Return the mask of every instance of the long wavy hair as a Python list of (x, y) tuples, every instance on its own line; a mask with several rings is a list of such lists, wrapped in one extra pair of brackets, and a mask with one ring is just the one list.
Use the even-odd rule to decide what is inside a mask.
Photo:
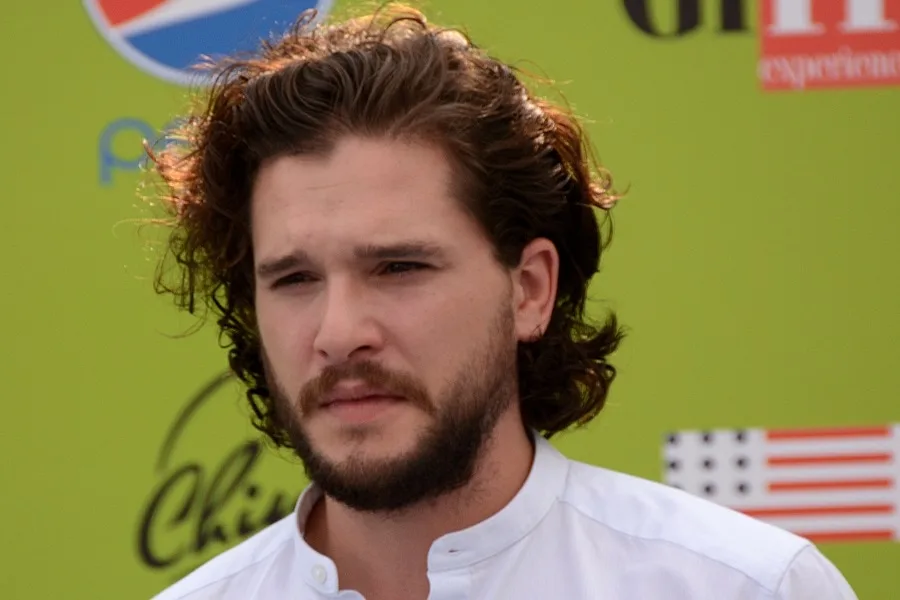
[(286, 36), (263, 43), (256, 54), (208, 64), (214, 74), (198, 105), (173, 135), (180, 143), (147, 149), (152, 167), (163, 183), (160, 195), (168, 214), (163, 220), (171, 230), (155, 281), (157, 292), (173, 295), (179, 307), (197, 315), (209, 309), (216, 315), (221, 341), (228, 351), (230, 369), (245, 385), (254, 425), (278, 446), (291, 445), (266, 383), (254, 303), (253, 251), (250, 230), (250, 191), (262, 162), (281, 155), (326, 153), (342, 135), (416, 138), (440, 145), (451, 159), (455, 173), (455, 194), (491, 239), (499, 262), (510, 268), (517, 266), (524, 246), (538, 237), (551, 239), (560, 254), (558, 297), (547, 329), (539, 339), (519, 344), (518, 383), (523, 423), (548, 437), (569, 427), (587, 423), (601, 411), (616, 372), (608, 359), (624, 335), (613, 312), (599, 325), (589, 323), (584, 315), (588, 285), (612, 236), (608, 211), (619, 197), (606, 170), (596, 164), (580, 126), (569, 112), (529, 92), (521, 81), (519, 71), (489, 56), (462, 32), (433, 26), (414, 8), (395, 6), (335, 24), (317, 24), (314, 12), (304, 12)]

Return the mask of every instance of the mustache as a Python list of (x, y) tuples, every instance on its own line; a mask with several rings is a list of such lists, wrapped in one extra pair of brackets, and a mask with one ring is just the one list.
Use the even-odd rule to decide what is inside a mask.
[(311, 414), (318, 409), (322, 398), (340, 383), (347, 380), (361, 381), (370, 386), (385, 390), (389, 394), (401, 397), (427, 413), (435, 413), (435, 407), (429, 398), (428, 392), (421, 383), (411, 376), (391, 370), (373, 361), (359, 361), (326, 367), (319, 375), (304, 385), (299, 394), (298, 404), (302, 414)]

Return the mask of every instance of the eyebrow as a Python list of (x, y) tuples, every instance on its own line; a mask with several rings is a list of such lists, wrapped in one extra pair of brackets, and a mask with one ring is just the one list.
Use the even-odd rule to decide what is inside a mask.
[[(382, 245), (371, 244), (354, 248), (353, 255), (358, 260), (438, 260), (445, 257), (445, 252), (441, 247), (434, 243), (422, 241), (411, 241)], [(263, 260), (256, 268), (257, 277), (265, 279), (313, 262), (305, 251), (297, 249), (288, 254), (271, 259)]]
[(309, 264), (309, 259), (307, 253), (301, 250), (296, 250), (288, 254), (277, 258), (264, 260), (256, 267), (256, 276), (261, 279), (266, 279), (298, 267), (303, 264)]
[(443, 257), (443, 249), (436, 244), (420, 241), (412, 241), (386, 245), (368, 245), (354, 248), (354, 256), (360, 260), (385, 260), (389, 259), (406, 260), (423, 260), (434, 259)]

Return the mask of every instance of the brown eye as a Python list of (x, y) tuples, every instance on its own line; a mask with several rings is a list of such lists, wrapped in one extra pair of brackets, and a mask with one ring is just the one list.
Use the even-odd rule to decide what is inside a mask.
[(272, 286), (274, 289), (311, 282), (313, 279), (308, 274), (299, 272), (290, 274), (275, 281)]
[(385, 274), (392, 275), (401, 275), (412, 271), (416, 271), (426, 269), (427, 265), (415, 262), (391, 262), (386, 265), (383, 271)]

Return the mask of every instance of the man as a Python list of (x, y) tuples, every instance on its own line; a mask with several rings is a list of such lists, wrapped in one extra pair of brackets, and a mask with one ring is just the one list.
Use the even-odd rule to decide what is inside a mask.
[(245, 384), (257, 427), (277, 443), (298, 453), (312, 482), (291, 515), (214, 559), (158, 596), (159, 600), (248, 599), (434, 599), (847, 600), (856, 597), (840, 574), (810, 543), (781, 530), (659, 484), (567, 460), (545, 440), (572, 425), (587, 423), (601, 410), (615, 372), (607, 360), (622, 337), (614, 317), (597, 327), (584, 319), (586, 290), (607, 241), (595, 217), (618, 200), (607, 173), (591, 167), (582, 134), (572, 118), (527, 91), (510, 68), (485, 55), (460, 34), (428, 26), (420, 14), (408, 9), (324, 27), (313, 26), (308, 14), (293, 32), (249, 59), (233, 60), (221, 68), (203, 111), (185, 124), (186, 149), (173, 145), (153, 156), (175, 222), (170, 249), (181, 269), (174, 283), (160, 277), (158, 285), (192, 311), (203, 302), (214, 310), (230, 349), (230, 367)]

